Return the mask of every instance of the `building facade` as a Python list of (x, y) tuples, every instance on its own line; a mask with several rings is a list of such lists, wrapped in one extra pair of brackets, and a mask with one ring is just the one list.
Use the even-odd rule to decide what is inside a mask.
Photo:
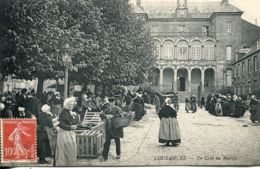
[(238, 95), (242, 95), (255, 94), (256, 92), (260, 92), (260, 64), (259, 66), (260, 60), (260, 39), (256, 41), (248, 48), (247, 49), (238, 51), (238, 56), (234, 62), (233, 65), (233, 87), (234, 93)]
[(190, 2), (187, 0), (174, 0), (167, 2), (148, 2), (137, 0), (134, 10), (137, 14), (142, 15), (145, 19), (154, 41), (155, 48), (155, 52), (157, 59), (158, 66), (154, 69), (154, 75), (153, 86), (162, 92), (173, 91), (177, 91), (180, 96), (186, 96), (192, 93), (199, 97), (206, 96), (211, 92), (220, 90), (220, 89), (232, 86), (232, 60), (235, 58), (237, 49), (241, 48), (241, 44), (242, 30), (241, 26), (244, 21), (241, 19), (242, 11), (229, 3), (228, 0), (224, 0), (216, 2)]

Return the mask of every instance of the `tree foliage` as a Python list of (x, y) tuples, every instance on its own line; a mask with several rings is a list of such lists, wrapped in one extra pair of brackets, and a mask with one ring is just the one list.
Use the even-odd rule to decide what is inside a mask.
[(65, 65), (62, 59), (65, 43), (69, 43), (70, 47), (68, 52), (72, 57), (72, 64), (78, 71), (70, 71), (70, 77), (84, 83), (113, 84), (134, 84), (138, 83), (144, 79), (150, 68), (154, 63), (154, 58), (152, 54), (152, 48), (151, 37), (145, 28), (143, 19), (135, 16), (132, 12), (128, 1), (124, 0), (29, 0), (4, 0), (0, 2), (0, 58), (1, 62), (0, 64), (1, 72), (5, 75), (14, 74), (17, 78), (31, 79), (36, 77), (43, 80), (48, 78), (55, 79), (62, 78)]

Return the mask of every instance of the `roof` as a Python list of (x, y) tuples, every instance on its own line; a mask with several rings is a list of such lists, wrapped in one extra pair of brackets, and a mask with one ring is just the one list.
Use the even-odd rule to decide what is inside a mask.
[(234, 6), (230, 4), (226, 3), (223, 3), (222, 5), (217, 8), (215, 12), (240, 12), (238, 13), (242, 12), (244, 12)]
[[(210, 1), (206, 2), (189, 2), (188, 0), (187, 6), (189, 13), (189, 18), (210, 18), (211, 15), (215, 12), (242, 12), (241, 10), (232, 5), (225, 2), (223, 3), (219, 1)], [(142, 8), (138, 7), (134, 5), (136, 13), (147, 13), (149, 18), (172, 18), (175, 16), (174, 14), (177, 7), (177, 0), (174, 0), (170, 1), (164, 1), (160, 2), (156, 1), (152, 2), (153, 1), (146, 2), (148, 1), (142, 1)]]

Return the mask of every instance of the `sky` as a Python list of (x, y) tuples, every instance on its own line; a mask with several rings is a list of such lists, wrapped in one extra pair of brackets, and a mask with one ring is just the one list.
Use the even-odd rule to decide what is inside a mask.
[[(229, 0), (229, 3), (235, 6), (244, 12), (242, 16), (242, 18), (254, 24), (256, 23), (256, 18), (257, 20), (258, 26), (260, 26), (260, 0)], [(169, 2), (173, 0), (142, 0), (140, 1), (147, 2)], [(212, 1), (210, 0), (188, 0), (188, 2), (207, 2)], [(137, 1), (135, 0), (129, 0), (133, 3), (135, 3)], [(211, 0), (213, 1), (220, 1), (222, 0)], [(174, 0), (172, 1), (177, 1), (175, 0)]]

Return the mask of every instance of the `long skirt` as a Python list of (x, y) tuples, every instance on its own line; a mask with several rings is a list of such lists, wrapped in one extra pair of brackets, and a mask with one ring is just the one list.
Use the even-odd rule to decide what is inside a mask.
[(61, 129), (60, 130), (57, 135), (57, 143), (55, 157), (55, 166), (75, 166), (77, 158), (77, 151), (76, 136), (74, 131), (68, 131)]
[(195, 111), (196, 113), (197, 109), (196, 103), (190, 103), (191, 107), (191, 109), (194, 113)]
[(144, 111), (144, 109), (143, 104), (134, 103), (135, 118), (137, 119), (141, 119), (143, 115)]
[(51, 153), (51, 156), (54, 156), (55, 145), (56, 143), (57, 136), (53, 129), (54, 128), (52, 128), (45, 126), (45, 130), (46, 130), (49, 141)]
[(191, 107), (190, 102), (185, 102), (185, 111), (188, 112), (189, 111)]
[(181, 137), (178, 122), (176, 118), (162, 118), (160, 122), (159, 137), (159, 143), (165, 143), (169, 142), (176, 143), (180, 143), (181, 141)]
[(51, 157), (51, 152), (49, 140), (47, 134), (47, 133), (44, 127), (39, 127), (41, 126), (37, 127), (37, 140), (38, 142), (37, 147), (38, 151), (38, 155), (40, 159), (41, 160), (45, 160), (46, 157)]
[(216, 116), (222, 116), (223, 115), (222, 108), (221, 104), (219, 103), (217, 103), (215, 107)]

